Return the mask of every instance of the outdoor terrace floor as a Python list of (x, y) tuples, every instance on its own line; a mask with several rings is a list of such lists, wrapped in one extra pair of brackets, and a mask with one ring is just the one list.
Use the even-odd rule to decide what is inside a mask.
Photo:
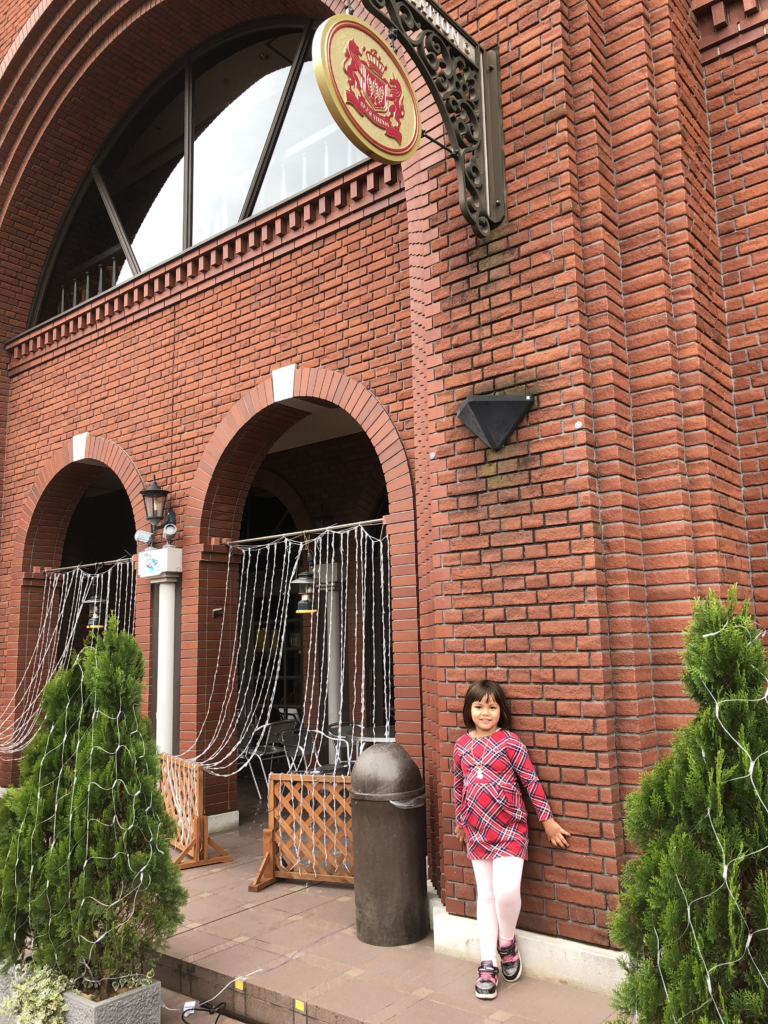
[[(612, 1018), (608, 997), (527, 977), (512, 986), (501, 984), (496, 1001), (477, 1001), (473, 990), (476, 967), (470, 962), (434, 953), (431, 935), (417, 944), (394, 948), (370, 946), (356, 939), (354, 890), (348, 885), (301, 884), (279, 881), (256, 895), (247, 889), (260, 864), (265, 813), (245, 790), (241, 802), (241, 827), (215, 836), (218, 842), (233, 858), (229, 864), (186, 870), (183, 877), (189, 893), (185, 924), (172, 939), (158, 974), (168, 990), (162, 1024), (175, 1024), (181, 1020), (179, 991), (201, 999), (208, 999), (234, 977), (247, 977), (243, 994), (230, 986), (225, 995), (229, 1008), (263, 1024), (312, 1024), (478, 1024), (497, 1021), (512, 1024), (599, 1024)], [(199, 1011), (190, 1018), (192, 1024), (213, 1020)], [(304, 1013), (296, 1009), (296, 999), (305, 1003)]]

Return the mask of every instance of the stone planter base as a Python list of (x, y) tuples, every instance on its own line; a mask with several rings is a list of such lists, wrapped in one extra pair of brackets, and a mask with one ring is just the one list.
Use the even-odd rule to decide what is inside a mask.
[[(8, 975), (4, 972), (0, 972), (0, 1005), (10, 990), (10, 980)], [(16, 1024), (15, 1017), (4, 1015), (0, 1011), (0, 1024)]]
[[(64, 996), (68, 1009), (65, 1015), (67, 1024), (160, 1024), (161, 1016), (161, 984), (159, 981), (116, 996), (101, 1002), (94, 1002), (75, 992), (66, 992)], [(11, 986), (7, 974), (0, 973), (0, 1002), (5, 996)], [(0, 1024), (16, 1024), (16, 1017), (0, 1015)]]
[(154, 982), (150, 985), (135, 989), (100, 1002), (94, 1002), (74, 992), (66, 992), (64, 997), (67, 1003), (68, 1009), (66, 1016), (67, 1024), (160, 1024), (161, 1016), (161, 982)]

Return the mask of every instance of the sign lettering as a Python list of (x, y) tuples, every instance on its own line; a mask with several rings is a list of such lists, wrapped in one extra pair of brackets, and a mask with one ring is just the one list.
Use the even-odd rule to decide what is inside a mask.
[(471, 42), (436, 8), (427, 0), (410, 0), (411, 6), (425, 18), (452, 43), (462, 53), (474, 63), (477, 64), (477, 47)]

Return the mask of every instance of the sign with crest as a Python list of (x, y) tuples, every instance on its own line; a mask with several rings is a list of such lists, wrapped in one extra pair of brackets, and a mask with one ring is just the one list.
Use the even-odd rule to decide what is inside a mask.
[(417, 99), (406, 72), (393, 51), (370, 26), (360, 19), (350, 15), (337, 15), (324, 22), (315, 34), (313, 46), (313, 64), (320, 91), (336, 123), (350, 141), (369, 156), (385, 163), (400, 163), (416, 153), (421, 136), (421, 123)]

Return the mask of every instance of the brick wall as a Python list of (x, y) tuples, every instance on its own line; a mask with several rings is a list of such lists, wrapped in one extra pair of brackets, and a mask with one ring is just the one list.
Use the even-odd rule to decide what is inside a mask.
[(726, 335), (732, 363), (732, 397), (738, 432), (735, 444), (742, 465), (741, 494), (747, 517), (750, 564), (755, 605), (760, 622), (768, 615), (768, 592), (766, 588), (767, 549), (765, 484), (768, 396), (766, 389), (766, 324), (765, 320), (767, 203), (768, 199), (768, 153), (766, 149), (764, 121), (768, 82), (765, 60), (768, 47), (760, 21), (758, 40), (706, 63), (705, 78), (719, 236), (722, 255), (722, 279), (725, 302)]
[[(17, 508), (34, 484), (41, 465), (75, 434), (85, 431), (112, 438), (140, 468), (146, 484), (154, 475), (170, 489), (179, 520), (179, 540), (184, 545), (191, 489), (205, 446), (225, 413), (276, 366), (295, 361), (306, 367), (324, 365), (364, 381), (369, 392), (385, 401), (394, 396), (389, 410), (405, 439), (409, 436), (407, 289), (400, 286), (407, 260), (401, 204), (396, 202), (348, 228), (350, 251), (356, 253), (366, 237), (378, 245), (378, 258), (368, 260), (347, 278), (338, 273), (344, 260), (339, 233), (264, 262), (255, 270), (246, 263), (222, 285), (197, 281), (180, 293), (134, 310), (123, 309), (118, 320), (86, 327), (65, 356), (69, 373), (62, 377), (59, 359), (48, 357), (12, 378), (16, 388), (9, 402), (10, 431), (7, 442), (16, 454), (4, 482), (4, 508)], [(260, 417), (228, 451), (210, 492), (203, 544), (187, 546), (182, 619), (182, 747), (203, 748), (215, 730), (217, 698), (209, 689), (218, 656), (220, 626), (211, 617), (211, 606), (222, 606), (227, 554), (210, 539), (237, 536), (245, 497), (267, 453), (279, 434), (305, 414), (281, 407), (279, 414)], [(3, 589), (5, 602), (14, 607), (13, 628), (2, 641), (14, 645), (21, 620), (11, 551), (16, 522), (5, 516)], [(330, 442), (331, 450), (353, 449), (358, 470), (376, 457), (366, 435)], [(232, 784), (221, 780), (208, 786), (209, 811), (227, 810), (236, 798)], [(355, 497), (357, 505), (374, 502), (384, 482), (379, 463), (373, 467), (372, 490), (359, 485)], [(363, 311), (365, 322), (362, 340), (345, 349), (344, 336)], [(20, 552), (18, 565), (56, 564), (56, 553), (34, 556)], [(318, 304), (334, 311), (321, 324), (316, 320)], [(302, 281), (303, 303), (299, 303), (289, 283)], [(63, 544), (69, 512), (61, 514), (60, 540)], [(213, 709), (202, 733), (200, 727), (209, 706)], [(348, 511), (354, 511), (355, 501), (349, 492)], [(88, 482), (70, 501), (73, 507)], [(275, 322), (285, 325), (276, 336)], [(95, 476), (98, 467), (85, 467)]]
[[(574, 836), (569, 852), (551, 852), (535, 826), (524, 884), (524, 926), (605, 945), (606, 919), (624, 858), (620, 801), (691, 711), (678, 685), (680, 634), (695, 594), (735, 582), (765, 615), (767, 539), (763, 490), (766, 411), (763, 332), (766, 178), (763, 13), (730, 0), (731, 16), (676, 0), (465, 5), (446, 0), (446, 7), (481, 43), (500, 48), (509, 221), (480, 243), (459, 214), (455, 171), (445, 153), (426, 143), (400, 173), (366, 167), (217, 239), (78, 312), (15, 339), (0, 391), (0, 414), (7, 418), (0, 541), (0, 599), (6, 609), (3, 692), (9, 700), (27, 640), (21, 609), (33, 607), (28, 528), (41, 497), (37, 474), (81, 430), (110, 439), (148, 481), (153, 473), (172, 490), (186, 561), (182, 615), (182, 739), (195, 739), (209, 705), (222, 713), (212, 678), (221, 634), (209, 608), (222, 602), (227, 537), (236, 536), (246, 492), (259, 471), (284, 480), (304, 516), (342, 513), (313, 505), (323, 485), (349, 519), (363, 517), (386, 485), (393, 552), (397, 734), (423, 766), (428, 788), (431, 873), (451, 912), (474, 914), (472, 870), (453, 837), (451, 754), (466, 684), (488, 675), (506, 684), (518, 733), (529, 745), (555, 812)], [(94, 3), (89, 32), (67, 34), (79, 7), (72, 0), (18, 41), (0, 81), (7, 128), (0, 141), (0, 247), (14, 255), (0, 264), (6, 338), (21, 330), (49, 244), (86, 165), (121, 115), (168, 63), (213, 33), (255, 15), (250, 4), (206, 5), (190, 23), (175, 0), (151, 5)], [(275, 439), (299, 414), (271, 407), (270, 369), (293, 362), (305, 393), (339, 405), (358, 418), (366, 433), (311, 447), (340, 466), (332, 480), (312, 450), (266, 455)], [(505, 448), (490, 452), (455, 417), (466, 395), (521, 389), (536, 396), (533, 409)], [(235, 787), (223, 778), (209, 788), (210, 811), (230, 807)], [(19, 22), (22, 7), (0, 1), (0, 42)], [(439, 132), (439, 119), (424, 84), (417, 82), (426, 127)], [(321, 7), (276, 2), (259, 13), (321, 13)]]
[(30, 25), (24, 26), (33, 15), (38, 4), (37, 0), (20, 0), (16, 3), (5, 5), (0, 15), (0, 59), (7, 58), (7, 52), (16, 39), (20, 31), (25, 27), (29, 30)]

